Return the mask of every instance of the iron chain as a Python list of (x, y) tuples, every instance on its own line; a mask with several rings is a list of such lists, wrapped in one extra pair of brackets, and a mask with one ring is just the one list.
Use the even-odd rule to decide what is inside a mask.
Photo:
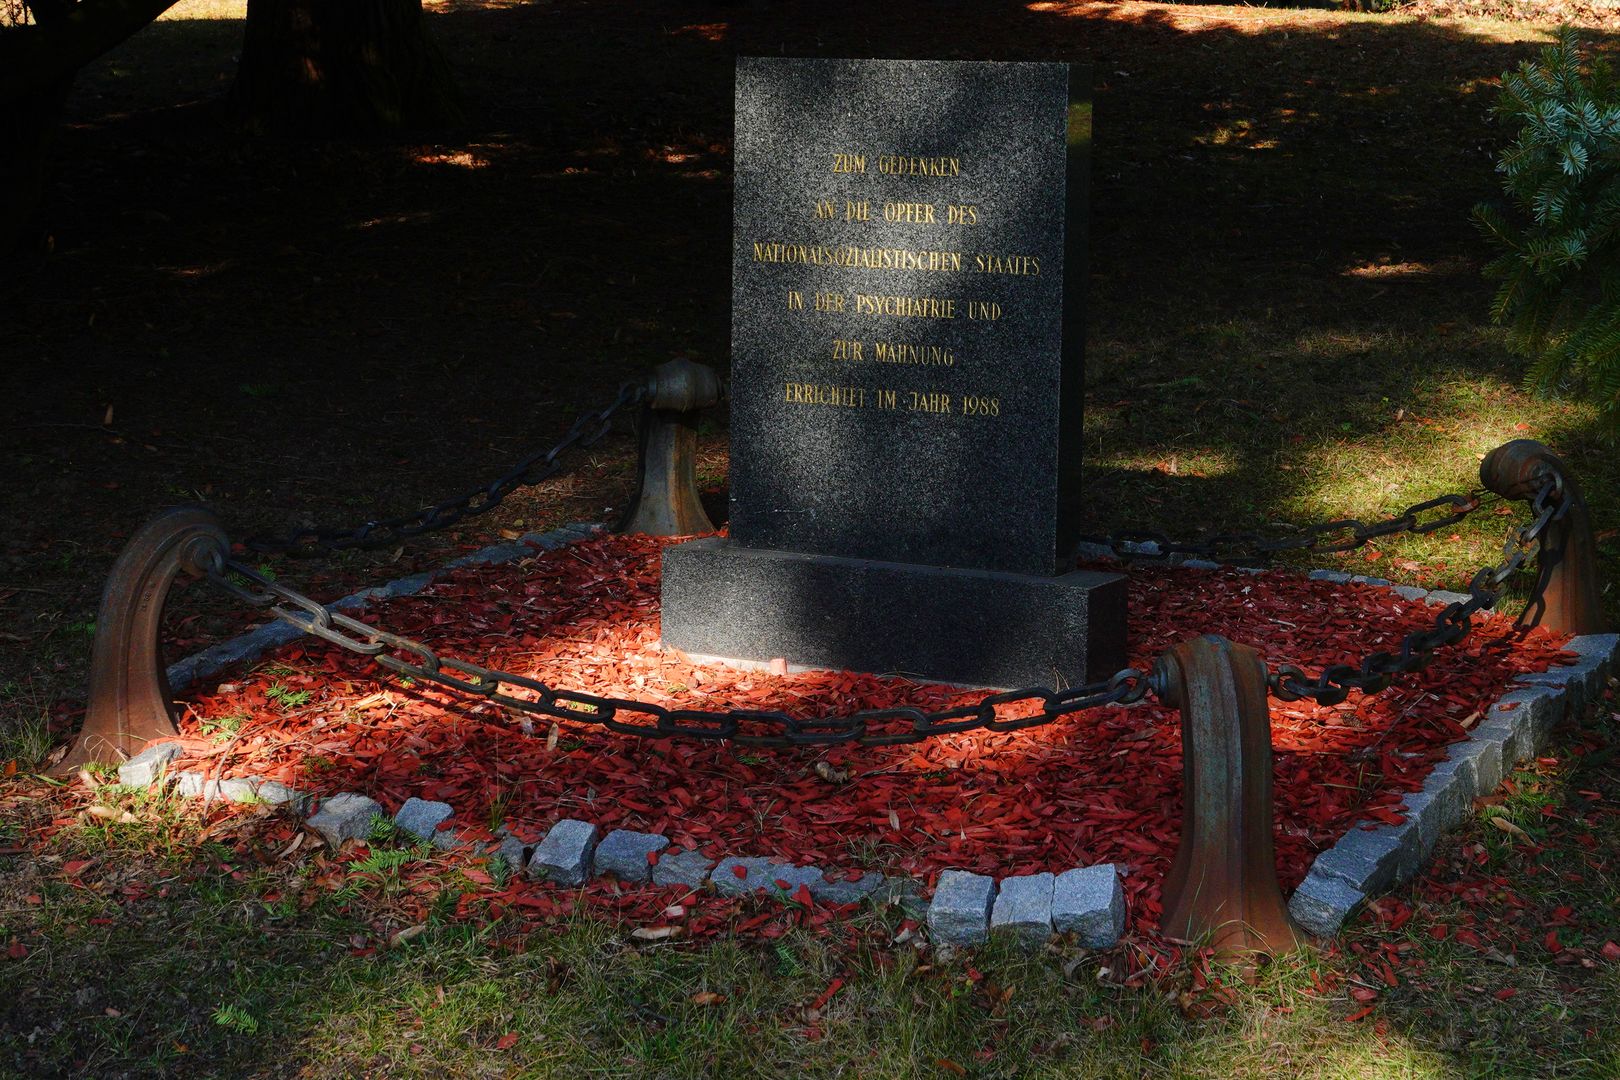
[(385, 520), (367, 522), (351, 529), (310, 528), (279, 536), (259, 535), (245, 540), (246, 549), (259, 553), (311, 557), (335, 551), (385, 547), (406, 539), (449, 527), (464, 520), (493, 510), (516, 488), (536, 484), (557, 475), (562, 469), (561, 459), (568, 452), (595, 444), (610, 431), (615, 417), (622, 410), (648, 400), (651, 390), (643, 383), (621, 384), (615, 399), (604, 408), (580, 416), (560, 442), (546, 450), (532, 453), (490, 484), (413, 513)]
[[(1281, 553), (1327, 554), (1345, 552), (1359, 548), (1373, 540), (1402, 533), (1425, 534), (1456, 524), (1482, 505), (1483, 489), (1466, 495), (1446, 494), (1408, 507), (1399, 515), (1368, 525), (1357, 519), (1342, 519), (1301, 527), (1291, 537), (1269, 538), (1258, 532), (1218, 534), (1195, 540), (1175, 540), (1162, 533), (1148, 530), (1119, 530), (1102, 537), (1086, 536), (1081, 541), (1109, 548), (1115, 557), (1125, 561), (1165, 561), (1175, 556), (1194, 557), (1229, 563), (1245, 559), (1267, 562)], [(1445, 506), (1450, 512), (1422, 521), (1423, 516)]]
[(1311, 697), (1323, 706), (1343, 702), (1352, 688), (1371, 695), (1389, 687), (1393, 676), (1423, 669), (1437, 649), (1457, 643), (1470, 633), (1474, 613), (1492, 609), (1501, 595), (1496, 589), (1529, 558), (1546, 527), (1567, 513), (1570, 503), (1563, 498), (1562, 479), (1555, 473), (1548, 473), (1532, 502), (1533, 521), (1512, 531), (1504, 545), (1503, 559), (1494, 567), (1480, 568), (1469, 582), (1467, 599), (1448, 604), (1436, 616), (1432, 627), (1406, 635), (1398, 652), (1378, 651), (1364, 658), (1359, 667), (1346, 664), (1330, 665), (1311, 680), (1295, 665), (1281, 665), (1267, 677), (1272, 694), (1285, 701)]
[[(672, 709), (657, 704), (557, 689), (532, 678), (439, 655), (426, 644), (379, 629), (327, 607), (217, 551), (207, 579), (230, 595), (315, 637), (372, 660), (389, 671), (529, 714), (601, 726), (617, 734), (660, 739), (728, 740), (742, 746), (777, 748), (850, 744), (878, 746), (917, 742), (938, 735), (977, 730), (1014, 731), (1051, 722), (1067, 714), (1104, 705), (1140, 702), (1149, 689), (1146, 673), (1128, 668), (1105, 680), (1059, 691), (1031, 688), (993, 694), (972, 705), (931, 712), (911, 707), (860, 711), (846, 716), (805, 719), (774, 710), (712, 710)], [(1035, 702), (1041, 711), (1029, 716), (1003, 717), (1013, 706)]]
[[(1102, 706), (1135, 704), (1151, 691), (1151, 677), (1141, 669), (1125, 668), (1107, 679), (1058, 691), (1037, 686), (992, 694), (973, 704), (933, 712), (911, 707), (861, 711), (838, 717), (799, 718), (777, 710), (715, 710), (673, 709), (653, 703), (558, 689), (535, 679), (440, 655), (423, 643), (383, 630), (329, 608), (216, 549), (206, 574), (209, 580), (228, 594), (311, 635), (371, 660), (392, 672), (528, 714), (600, 726), (621, 735), (659, 739), (728, 740), (740, 746), (775, 748), (840, 745), (881, 746), (918, 742), (939, 735), (979, 730), (1012, 731), (1047, 724), (1074, 712)], [(1285, 702), (1309, 697), (1326, 706), (1344, 701), (1352, 689), (1374, 694), (1386, 688), (1394, 675), (1422, 669), (1437, 649), (1458, 642), (1469, 633), (1473, 614), (1494, 607), (1501, 583), (1524, 564), (1548, 525), (1568, 511), (1559, 477), (1550, 473), (1532, 502), (1533, 520), (1509, 534), (1500, 564), (1480, 569), (1470, 581), (1468, 599), (1446, 605), (1430, 628), (1407, 635), (1397, 652), (1374, 652), (1357, 665), (1330, 665), (1313, 679), (1295, 665), (1281, 665), (1267, 676), (1271, 692)], [(1318, 535), (1349, 523), (1357, 536), (1388, 535), (1396, 531), (1433, 531), (1437, 523), (1417, 524), (1417, 515), (1443, 505), (1477, 507), (1477, 497), (1447, 496), (1414, 506), (1376, 532), (1356, 522), (1335, 522), (1309, 530)], [(635, 398), (622, 391), (619, 402), (595, 416), (604, 426), (616, 409)], [(1036, 704), (1039, 710), (1027, 716), (1003, 716), (1014, 706)], [(1200, 543), (1206, 552), (1236, 537), (1215, 537)], [(564, 449), (579, 442), (572, 435), (559, 446)], [(1456, 512), (1438, 523), (1449, 523), (1462, 515)]]

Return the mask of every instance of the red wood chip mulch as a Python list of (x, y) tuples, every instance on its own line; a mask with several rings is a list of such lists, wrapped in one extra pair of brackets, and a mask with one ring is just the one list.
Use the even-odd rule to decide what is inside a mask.
[[(305, 638), (239, 682), (195, 695), (186, 723), (188, 767), (278, 780), (315, 793), (370, 792), (392, 811), (409, 796), (449, 801), (462, 836), (487, 836), (494, 820), (533, 840), (562, 816), (669, 835), (676, 844), (719, 854), (772, 855), (829, 869), (882, 869), (931, 879), (948, 866), (1001, 876), (1108, 862), (1123, 863), (1132, 924), (1139, 931), (1157, 927), (1160, 884), (1175, 849), (1182, 806), (1179, 714), (1158, 704), (1092, 710), (1022, 732), (960, 734), (904, 747), (771, 751), (633, 739), (565, 720), (551, 748), (545, 718), (533, 718), (533, 735), (502, 708), (383, 678), (367, 661)], [(364, 618), (453, 656), (532, 676), (558, 687), (692, 708), (782, 708), (805, 717), (914, 704), (931, 710), (974, 702), (982, 693), (849, 673), (767, 674), (693, 665), (657, 649), (661, 540), (615, 535), (513, 564), (455, 573), (422, 594), (377, 605)], [(1400, 801), (1519, 673), (1543, 670), (1559, 660), (1562, 637), (1516, 630), (1502, 616), (1476, 620), (1473, 634), (1382, 694), (1328, 707), (1272, 701), (1278, 863), (1285, 890), (1299, 883), (1315, 855), (1357, 823), (1399, 820)], [(1130, 663), (1145, 668), (1169, 643), (1212, 632), (1261, 648), (1271, 664), (1295, 663), (1310, 671), (1397, 646), (1403, 634), (1431, 624), (1437, 609), (1382, 589), (1308, 581), (1301, 574), (1137, 568), (1130, 570)], [(240, 737), (222, 743), (204, 735), (201, 723), (246, 713)], [(271, 688), (312, 691), (307, 704), (290, 706)], [(831, 783), (814, 769), (820, 760), (851, 776), (847, 783)]]

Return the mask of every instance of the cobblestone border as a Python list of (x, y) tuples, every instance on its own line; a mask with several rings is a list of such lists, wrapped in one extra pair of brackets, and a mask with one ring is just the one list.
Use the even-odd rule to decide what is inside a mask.
[[(942, 870), (931, 901), (913, 878), (862, 872), (830, 880), (821, 869), (766, 857), (729, 856), (715, 861), (694, 850), (674, 850), (663, 835), (618, 829), (601, 836), (596, 824), (563, 818), (534, 844), (506, 832), (491, 852), (515, 872), (570, 888), (604, 875), (631, 884), (680, 885), (730, 896), (764, 893), (791, 902), (804, 891), (816, 902), (832, 905), (890, 904), (927, 923), (933, 941), (954, 946), (982, 944), (995, 936), (1025, 947), (1040, 947), (1055, 933), (1072, 935), (1084, 947), (1100, 949), (1116, 945), (1124, 928), (1123, 868), (1108, 864), (999, 879), (956, 869)], [(1289, 903), (1294, 919), (1313, 935), (1331, 937), (1367, 898), (1413, 876), (1427, 861), (1440, 837), (1466, 820), (1474, 798), (1494, 790), (1509, 768), (1536, 755), (1555, 723), (1600, 696), (1620, 654), (1620, 633), (1573, 638), (1566, 648), (1580, 656), (1575, 663), (1528, 675), (1492, 706), (1467, 739), (1452, 745), (1418, 791), (1406, 797), (1407, 819), (1399, 825), (1353, 830), (1319, 855)], [(182, 752), (178, 743), (153, 743), (119, 767), (119, 783), (133, 787), (170, 786), (182, 797), (287, 805), (336, 850), (344, 841), (367, 838), (384, 809), (364, 794), (342, 793), (320, 800), (279, 783), (250, 777), (210, 780), (200, 772), (167, 772)], [(601, 525), (575, 524), (475, 551), (441, 567), (354, 593), (327, 606), (347, 611), (371, 601), (417, 594), (445, 572), (468, 566), (497, 565), (576, 542), (601, 532)], [(178, 690), (302, 636), (293, 627), (275, 621), (179, 661), (167, 670), (171, 687)], [(396, 829), (443, 849), (458, 848), (451, 805), (412, 797), (392, 817)], [(1386, 579), (1315, 569), (1309, 579), (1380, 587), (1436, 607), (1468, 599), (1462, 594), (1397, 585)], [(1171, 557), (1169, 564), (1191, 569), (1222, 569), (1213, 561)], [(1114, 561), (1109, 549), (1083, 544), (1080, 556)], [(1262, 568), (1231, 567), (1258, 575)]]
[(1559, 721), (1568, 716), (1579, 716), (1587, 703), (1600, 698), (1620, 652), (1620, 634), (1575, 636), (1565, 647), (1580, 657), (1573, 663), (1516, 678), (1518, 685), (1495, 702), (1465, 739), (1449, 746), (1446, 758), (1435, 766), (1419, 790), (1406, 796), (1407, 819), (1399, 825), (1381, 825), (1373, 829), (1354, 828), (1330, 848), (1319, 854), (1289, 904), (1296, 922), (1315, 936), (1329, 937), (1337, 933), (1348, 917), (1367, 899), (1411, 878), (1427, 863), (1442, 835), (1467, 821), (1475, 798), (1490, 794), (1513, 767), (1536, 756)]
[[(1516, 686), (1493, 703), (1466, 739), (1453, 744), (1425, 779), (1421, 789), (1406, 796), (1406, 820), (1400, 824), (1353, 828), (1331, 847), (1319, 853), (1288, 904), (1295, 921), (1314, 936), (1331, 938), (1365, 900), (1410, 879), (1427, 863), (1441, 837), (1468, 820), (1474, 799), (1490, 794), (1516, 765), (1536, 757), (1553, 729), (1566, 716), (1579, 716), (1587, 702), (1599, 699), (1620, 658), (1620, 634), (1576, 636), (1564, 647), (1579, 657), (1574, 663), (1516, 677)], [(1470, 599), (1466, 594), (1398, 585), (1384, 578), (1320, 569), (1307, 572), (1308, 579), (1339, 584), (1359, 584), (1386, 589), (1405, 599), (1439, 607)], [(1221, 569), (1225, 564), (1171, 555), (1166, 563), (1192, 569)], [(1083, 544), (1082, 557), (1116, 561), (1108, 547)], [(1151, 542), (1139, 548), (1150, 555), (1157, 549)], [(1247, 572), (1260, 572), (1258, 568), (1229, 567)]]
[[(775, 858), (731, 856), (713, 860), (694, 850), (672, 849), (668, 836), (619, 829), (602, 835), (595, 823), (562, 818), (533, 844), (508, 831), (490, 850), (472, 852), (473, 857), (491, 854), (505, 862), (510, 872), (565, 887), (578, 887), (597, 877), (610, 877), (631, 885), (680, 885), (733, 897), (759, 893), (787, 902), (802, 902), (801, 890), (817, 903), (839, 906), (868, 902), (898, 906), (910, 916), (927, 923), (932, 940), (942, 944), (974, 946), (1004, 932), (1024, 947), (1041, 947), (1056, 933), (1074, 933), (1079, 943), (1090, 948), (1111, 948), (1124, 930), (1125, 907), (1118, 869), (1111, 864), (1005, 879), (994, 878), (958, 870), (943, 871), (931, 902), (924, 898), (920, 884), (912, 878), (859, 871), (830, 878), (818, 867), (796, 865)], [(282, 804), (306, 816), (305, 824), (336, 850), (346, 841), (367, 839), (384, 810), (374, 799), (349, 791), (318, 799), (275, 782), (243, 777), (214, 781), (197, 772), (167, 772), (183, 751), (177, 742), (154, 743), (119, 767), (121, 786), (170, 789), (178, 796), (239, 802)], [(462, 846), (450, 822), (455, 810), (449, 803), (409, 798), (391, 820), (396, 829), (444, 850)]]

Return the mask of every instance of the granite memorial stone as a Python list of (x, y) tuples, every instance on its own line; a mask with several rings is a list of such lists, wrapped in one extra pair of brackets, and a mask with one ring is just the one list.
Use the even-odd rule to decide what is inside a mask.
[(730, 539), (693, 541), (665, 552), (662, 633), (666, 644), (700, 656), (913, 674), (956, 682), (996, 685), (1084, 681), (1124, 665), (1124, 581), (1119, 575), (1070, 572), (1079, 514), (1085, 208), (1090, 124), (1089, 71), (1060, 64), (742, 58), (737, 63), (733, 273)]

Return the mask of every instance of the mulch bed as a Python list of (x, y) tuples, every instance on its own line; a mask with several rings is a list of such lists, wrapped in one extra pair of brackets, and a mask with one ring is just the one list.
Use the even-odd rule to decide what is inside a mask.
[[(487, 837), (500, 821), (530, 840), (562, 816), (659, 833), (709, 854), (772, 855), (833, 870), (885, 869), (931, 880), (948, 866), (1003, 876), (1106, 862), (1123, 864), (1132, 929), (1148, 933), (1158, 926), (1161, 881), (1176, 848), (1181, 810), (1181, 737), (1178, 712), (1156, 703), (1090, 710), (1024, 732), (959, 734), (909, 746), (790, 751), (745, 750), (721, 744), (653, 742), (565, 721), (555, 731), (487, 702), (457, 700), (430, 687), (403, 685), (359, 658), (318, 641), (302, 639), (250, 673), (192, 696), (184, 724), (188, 767), (224, 776), (262, 776), (318, 793), (352, 790), (371, 794), (392, 811), (409, 796), (450, 801), (463, 837)], [(689, 708), (783, 709), (806, 717), (909, 705), (935, 709), (975, 702), (983, 693), (843, 672), (771, 674), (695, 665), (657, 647), (659, 566), (664, 541), (615, 535), (505, 566), (456, 573), (422, 594), (373, 607), (366, 620), (423, 641), (444, 655), (470, 659), (571, 689)], [(1300, 882), (1314, 856), (1359, 822), (1398, 821), (1402, 799), (1519, 673), (1545, 669), (1559, 659), (1562, 640), (1541, 630), (1522, 632), (1501, 616), (1478, 621), (1472, 635), (1384, 693), (1329, 707), (1272, 701), (1278, 866), (1285, 890)], [(1140, 567), (1130, 570), (1130, 663), (1145, 668), (1166, 645), (1214, 632), (1261, 648), (1270, 664), (1295, 663), (1310, 671), (1397, 645), (1404, 634), (1431, 624), (1438, 609), (1379, 588), (1312, 582), (1297, 573)], [(217, 734), (228, 717), (243, 717), (234, 737)]]

